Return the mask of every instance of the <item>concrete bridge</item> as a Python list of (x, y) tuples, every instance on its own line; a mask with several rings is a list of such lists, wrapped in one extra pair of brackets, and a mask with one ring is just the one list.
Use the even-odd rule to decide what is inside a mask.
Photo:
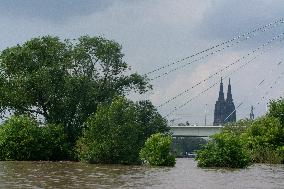
[(174, 137), (209, 137), (209, 136), (219, 132), (222, 130), (220, 129), (224, 126), (170, 126), (170, 129), (173, 134)]

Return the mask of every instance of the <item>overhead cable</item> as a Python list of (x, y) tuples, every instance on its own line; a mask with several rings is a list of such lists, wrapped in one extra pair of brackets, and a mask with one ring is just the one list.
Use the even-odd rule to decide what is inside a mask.
[(214, 49), (218, 47), (222, 46), (228, 43), (230, 43), (234, 41), (247, 36), (255, 33), (259, 31), (265, 31), (268, 29), (274, 28), (275, 27), (279, 25), (284, 23), (284, 19), (282, 18), (280, 19), (275, 21), (258, 28), (257, 28), (253, 30), (243, 34), (221, 43), (206, 49), (202, 51), (196, 53), (192, 55), (178, 60), (174, 62), (168, 64), (164, 66), (159, 67), (151, 71), (146, 73), (145, 75), (148, 75), (158, 71), (162, 70), (171, 66), (182, 62), (191, 58), (199, 55)]
[[(195, 84), (191, 87), (187, 89), (175, 96), (159, 105), (158, 108), (159, 108), (167, 104), (181, 96), (187, 93), (191, 90), (205, 82), (209, 80), (215, 76), (221, 73), (229, 68), (234, 65), (245, 59), (256, 52), (264, 47), (265, 47), (277, 39), (284, 35), (284, 33), (281, 34), (275, 37), (269, 41), (263, 44), (257, 48), (256, 48), (249, 53), (243, 56), (232, 63), (228, 65), (223, 68), (212, 74), (208, 77), (202, 80)], [(263, 53), (259, 54), (262, 55)]]
[[(187, 104), (191, 102), (214, 87), (218, 84), (219, 84), (219, 81), (216, 82), (209, 87), (204, 90), (195, 96), (191, 98), (184, 103), (178, 107), (176, 107), (170, 112), (165, 116), (167, 117), (173, 114), (173, 113), (187, 105)], [(244, 67), (248, 64), (252, 62), (252, 61), (256, 59), (256, 57), (253, 57), (253, 58), (244, 64), (242, 65), (232, 72), (224, 77), (222, 78), (225, 79), (229, 77), (229, 76), (238, 71)]]
[[(187, 63), (170, 70), (159, 75), (149, 79), (152, 81), (158, 79), (164, 76), (168, 75), (173, 72), (184, 68), (189, 65), (193, 63), (204, 59), (221, 51), (234, 45), (239, 43), (241, 41), (237, 41), (237, 42), (231, 44), (216, 50), (203, 56), (193, 60)], [(248, 38), (244, 39), (247, 40), (247, 39)]]

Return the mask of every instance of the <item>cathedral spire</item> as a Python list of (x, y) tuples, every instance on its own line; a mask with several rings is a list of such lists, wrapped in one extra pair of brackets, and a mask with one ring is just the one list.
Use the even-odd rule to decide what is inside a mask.
[(227, 95), (226, 101), (224, 98), (223, 85), (223, 78), (221, 78), (220, 88), (219, 95), (218, 99), (215, 104), (214, 115), (214, 120), (213, 125), (222, 125), (229, 122), (235, 122), (236, 120), (236, 111), (235, 106), (232, 97), (230, 78), (229, 81)]
[(232, 97), (231, 86), (230, 81), (230, 77), (229, 80), (228, 88), (226, 101), (233, 101)]
[(223, 87), (223, 80), (221, 76), (221, 79), (220, 88), (218, 100), (224, 100), (224, 96)]

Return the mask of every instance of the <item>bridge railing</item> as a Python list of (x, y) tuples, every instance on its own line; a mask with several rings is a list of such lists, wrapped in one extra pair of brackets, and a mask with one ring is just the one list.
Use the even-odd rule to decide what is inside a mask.
[(170, 126), (170, 129), (174, 137), (208, 137), (216, 133), (219, 133), (223, 127), (224, 126)]

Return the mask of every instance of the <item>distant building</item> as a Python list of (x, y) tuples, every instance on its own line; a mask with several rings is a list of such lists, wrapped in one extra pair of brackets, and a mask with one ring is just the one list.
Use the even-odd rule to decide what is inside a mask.
[(223, 125), (226, 123), (231, 122), (236, 122), (236, 112), (235, 107), (232, 96), (230, 80), (229, 78), (229, 82), (227, 94), (227, 98), (225, 100), (224, 96), (223, 87), (223, 81), (221, 77), (221, 79), (220, 88), (218, 100), (216, 101), (214, 113), (214, 120), (213, 124), (214, 126)]

